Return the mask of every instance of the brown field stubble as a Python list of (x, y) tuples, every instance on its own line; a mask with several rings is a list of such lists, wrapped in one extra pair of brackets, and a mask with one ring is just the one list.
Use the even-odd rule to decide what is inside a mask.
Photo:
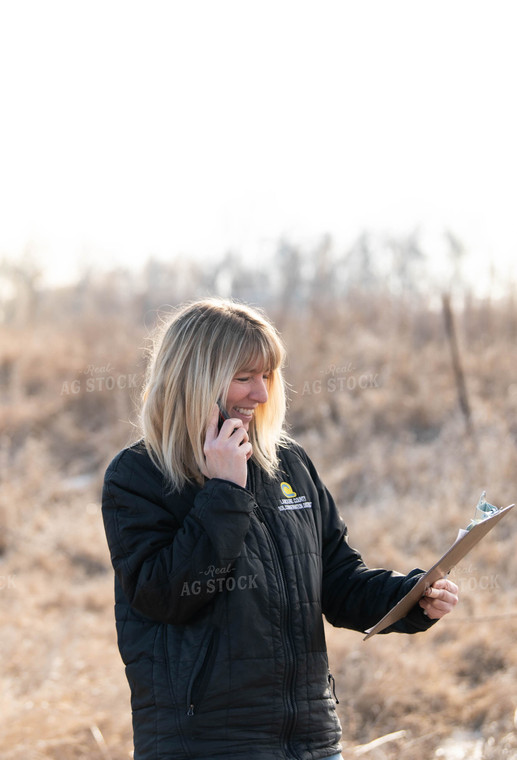
[[(148, 315), (141, 318), (138, 305), (129, 299), (125, 311), (82, 310), (72, 319), (59, 318), (50, 310), (31, 324), (0, 324), (1, 347), (0, 370), (2, 415), (0, 524), (0, 607), (2, 638), (0, 759), (61, 760), (131, 757), (131, 732), (128, 691), (115, 640), (111, 569), (98, 505), (104, 467), (117, 450), (134, 438), (135, 403), (142, 381)], [(458, 529), (469, 521), (480, 492), (486, 488), (489, 501), (503, 507), (517, 498), (517, 356), (514, 306), (506, 303), (486, 305), (473, 303), (457, 317), (460, 348), (472, 412), (473, 435), (468, 437), (459, 407), (441, 315), (426, 306), (404, 309), (390, 298), (376, 304), (358, 298), (331, 310), (282, 315), (282, 331), (290, 354), (286, 372), (290, 387), (290, 431), (306, 446), (334, 496), (349, 528), (351, 543), (360, 550), (369, 566), (388, 566), (404, 572), (428, 565), (454, 541)], [(462, 593), (459, 608), (424, 636), (378, 636), (364, 643), (361, 634), (328, 628), (329, 654), (349, 756), (404, 760), (439, 757), (441, 744), (459, 728), (479, 739), (483, 758), (517, 758), (515, 715), (517, 704), (516, 516), (512, 514), (453, 573)], [(358, 747), (397, 730), (405, 734), (363, 752)]]

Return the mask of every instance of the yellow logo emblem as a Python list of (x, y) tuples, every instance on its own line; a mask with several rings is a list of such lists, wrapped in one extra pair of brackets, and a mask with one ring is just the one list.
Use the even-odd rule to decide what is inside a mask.
[(286, 482), (282, 482), (280, 486), (283, 493), (285, 497), (289, 498), (293, 498), (296, 497), (296, 493), (293, 490), (290, 484)]

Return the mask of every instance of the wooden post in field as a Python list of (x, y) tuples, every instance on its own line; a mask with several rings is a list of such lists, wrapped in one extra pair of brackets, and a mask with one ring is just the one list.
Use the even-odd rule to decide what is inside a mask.
[(457, 340), (453, 313), (449, 294), (442, 293), (442, 302), (445, 325), (446, 332), (450, 347), (453, 368), (456, 384), (460, 408), (463, 414), (465, 421), (467, 432), (470, 436), (473, 432), (471, 417), (471, 413), (465, 381), (461, 363)]

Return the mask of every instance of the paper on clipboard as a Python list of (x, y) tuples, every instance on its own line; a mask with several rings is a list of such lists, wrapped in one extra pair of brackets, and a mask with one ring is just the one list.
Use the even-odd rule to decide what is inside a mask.
[(432, 585), (435, 581), (446, 576), (489, 531), (513, 508), (514, 503), (504, 508), (500, 509), (476, 524), (468, 530), (460, 531), (457, 539), (447, 552), (422, 576), (412, 588), (381, 620), (372, 627), (365, 631), (366, 635), (363, 640), (367, 639), (391, 625), (406, 615), (424, 594), (428, 587)]

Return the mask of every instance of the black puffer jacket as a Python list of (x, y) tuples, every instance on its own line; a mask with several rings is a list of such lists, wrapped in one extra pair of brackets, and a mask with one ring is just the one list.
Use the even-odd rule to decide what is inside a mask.
[[(334, 625), (363, 631), (377, 621), (415, 583), (419, 570), (405, 576), (378, 569), (367, 569), (358, 553), (348, 545), (346, 528), (304, 450), (294, 445), (281, 452), (282, 472), (271, 480), (250, 461), (247, 490), (224, 480), (212, 479), (203, 488), (191, 485), (180, 494), (167, 494), (161, 474), (150, 460), (142, 444), (121, 451), (107, 469), (103, 493), (103, 518), (115, 573), (116, 619), (119, 646), (131, 690), (136, 760), (319, 760), (339, 751), (341, 731), (331, 691), (322, 614)], [(418, 606), (394, 629), (410, 633), (426, 629), (431, 624)]]

